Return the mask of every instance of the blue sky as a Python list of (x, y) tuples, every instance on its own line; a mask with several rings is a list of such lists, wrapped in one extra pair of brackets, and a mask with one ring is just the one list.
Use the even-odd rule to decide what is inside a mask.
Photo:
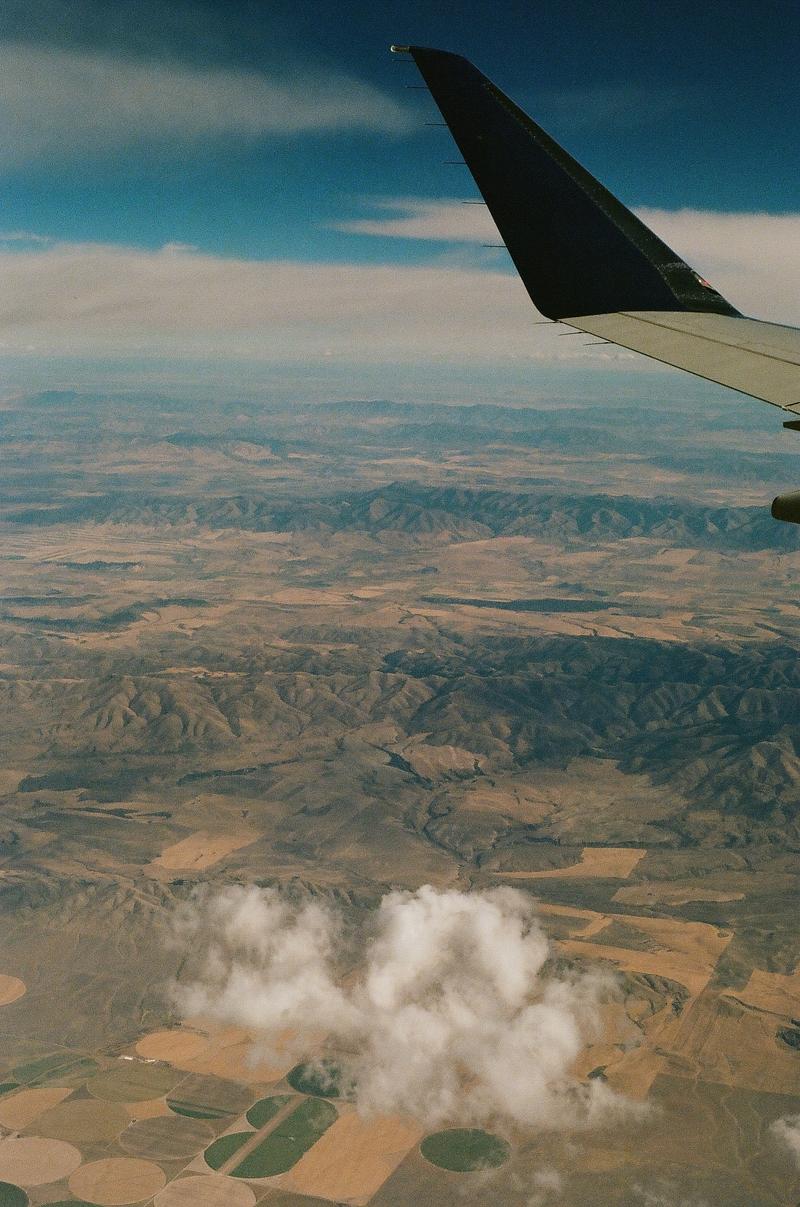
[[(562, 2), (368, 3), (343, 0), (165, 3), (154, 0), (40, 0), (35, 5), (12, 2), (0, 13), (0, 106), (5, 254), (18, 257), (13, 296), (0, 310), (11, 315), (10, 352), (32, 358), (65, 353), (79, 317), (58, 298), (77, 262), (65, 267), (65, 248), (83, 249), (81, 314), (96, 316), (107, 303), (106, 274), (122, 271), (115, 248), (154, 253), (167, 246), (177, 277), (164, 276), (165, 263), (141, 260), (129, 266), (174, 289), (177, 308), (188, 280), (213, 273), (197, 257), (217, 258), (213, 306), (227, 308), (217, 280), (235, 262), (416, 268), (424, 273), (437, 265), (491, 276), (510, 275), (502, 256), (481, 252), (482, 233), (451, 205), (437, 225), (432, 209), (411, 238), (387, 224), (421, 201), (441, 204), (477, 195), (465, 170), (441, 163), (454, 155), (447, 132), (423, 126), (436, 115), (413, 67), (398, 63), (387, 53), (390, 41), (440, 46), (465, 53), (629, 204), (667, 215), (686, 209), (724, 216), (790, 216), (800, 213), (800, 130), (796, 59), (800, 12), (793, 3), (713, 2)], [(728, 265), (731, 227), (707, 234), (718, 251), (698, 265), (694, 249), (696, 224), (677, 228), (678, 251), (694, 253), (696, 266), (734, 281), (753, 273), (764, 226), (739, 224), (736, 235), (745, 256)], [(97, 341), (98, 356), (168, 354), (164, 322), (149, 349), (142, 284), (126, 341)], [(175, 333), (173, 355), (214, 356), (213, 324), (201, 316)], [(303, 361), (302, 329), (313, 329), (314, 313), (298, 311), (298, 325), (278, 359)], [(354, 356), (358, 339), (370, 337), (355, 324), (351, 337), (320, 351), (312, 338), (307, 355)], [(769, 227), (766, 241), (779, 260), (781, 243), (797, 244), (792, 223)], [(239, 355), (251, 359), (258, 342), (252, 325), (239, 320)], [(514, 293), (515, 339), (524, 339), (521, 296)], [(79, 338), (82, 355), (92, 357), (91, 321)], [(770, 303), (766, 282), (754, 289), (751, 307)], [(97, 297), (92, 299), (88, 248), (95, 248)], [(789, 299), (766, 317), (795, 320)], [(51, 262), (54, 267), (52, 299), (40, 282)], [(110, 305), (118, 317), (128, 302), (117, 290)], [(365, 289), (393, 289), (373, 274)], [(458, 337), (442, 348), (457, 360)], [(504, 350), (495, 342), (486, 353), (498, 361)], [(33, 326), (19, 326), (20, 301)], [(372, 218), (369, 235), (357, 221)]]

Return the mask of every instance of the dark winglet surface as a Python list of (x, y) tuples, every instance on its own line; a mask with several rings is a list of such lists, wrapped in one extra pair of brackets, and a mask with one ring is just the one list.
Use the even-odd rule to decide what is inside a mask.
[(461, 151), (532, 300), (542, 313), (553, 319), (627, 311), (693, 312), (737, 316), (735, 309), (465, 58), (443, 51), (412, 46), (407, 49), (415, 61)]

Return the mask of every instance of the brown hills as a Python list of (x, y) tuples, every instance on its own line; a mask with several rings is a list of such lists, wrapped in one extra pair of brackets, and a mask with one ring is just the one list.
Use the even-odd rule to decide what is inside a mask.
[[(6, 1073), (58, 1056), (55, 1087), (83, 1094), (90, 1060), (106, 1069), (140, 1039), (176, 1024), (164, 987), (183, 963), (163, 941), (166, 918), (199, 885), (280, 884), (293, 896), (334, 899), (353, 919), (391, 887), (515, 885), (536, 895), (556, 962), (617, 970), (622, 1004), (580, 1069), (660, 1108), (642, 1131), (562, 1136), (512, 1135), (513, 1165), (479, 1184), (433, 1169), (412, 1145), (393, 1161), (374, 1156), (386, 1179), (371, 1203), (529, 1202), (541, 1167), (560, 1170), (563, 1203), (673, 1201), (778, 1206), (793, 1192), (793, 1164), (770, 1130), (777, 1117), (800, 1112), (797, 892), (800, 885), (800, 664), (797, 531), (769, 520), (757, 473), (794, 472), (794, 453), (757, 453), (744, 426), (699, 425), (708, 465), (698, 464), (677, 419), (617, 406), (547, 411), (351, 403), (314, 410), (132, 398), (109, 412), (109, 399), (56, 394), (23, 401), (3, 414), (8, 463), (0, 531), (0, 711), (3, 736), (0, 925), (5, 976), (26, 991), (0, 1007)], [(303, 1186), (340, 1185), (330, 1137)], [(132, 1158), (115, 1140), (108, 1155), (88, 1145), (84, 1162)], [(300, 1204), (288, 1181), (258, 1201)], [(228, 1067), (243, 1070), (248, 1042), (238, 1035)], [(200, 1176), (197, 1168), (162, 1163), (169, 1179)], [(245, 1101), (251, 1082), (231, 1073), (224, 1083)], [(171, 1108), (159, 1099), (136, 1118), (159, 1118)]]

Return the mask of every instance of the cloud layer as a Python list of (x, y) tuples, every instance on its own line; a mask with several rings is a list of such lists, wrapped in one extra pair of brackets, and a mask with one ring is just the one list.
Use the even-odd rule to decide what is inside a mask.
[[(342, 366), (425, 366), (526, 370), (532, 362), (570, 361), (582, 366), (655, 368), (652, 361), (578, 337), (562, 339), (553, 325), (536, 325), (536, 314), (518, 277), (509, 270), (502, 252), (479, 252), (473, 244), (496, 238), (484, 207), (413, 200), (388, 203), (386, 216), (357, 222), (359, 229), (392, 238), (433, 239), (452, 246), (427, 262), (373, 264), (243, 260), (209, 255), (175, 242), (155, 252), (115, 245), (48, 243), (39, 234), (15, 231), (0, 242), (0, 348), (6, 355), (51, 356), (174, 358), (269, 365)], [(746, 314), (800, 326), (800, 215), (720, 214), (691, 211), (649, 211), (642, 214), (666, 240)]]
[[(236, 357), (276, 363), (323, 361), (330, 357), (356, 364), (514, 359), (537, 354), (532, 312), (521, 283), (507, 272), (448, 264), (422, 266), (250, 261), (220, 258), (169, 246), (156, 253), (113, 245), (59, 245), (42, 249), (0, 251), (0, 339), (7, 351), (31, 350), (46, 355), (62, 352), (100, 356), (126, 354)], [(572, 341), (556, 340), (562, 354), (578, 352), (562, 347)]]
[[(193, 979), (175, 988), (176, 999), (186, 1017), (205, 1016), (253, 1029), (270, 1049), (287, 1028), (295, 1032), (294, 1051), (301, 1056), (320, 1032), (327, 1033), (327, 1047), (340, 1051), (360, 1109), (366, 1112), (404, 1112), (429, 1125), (504, 1119), (543, 1128), (584, 1126), (633, 1109), (598, 1080), (582, 1085), (569, 1072), (584, 1043), (597, 1031), (599, 1002), (613, 990), (609, 982), (590, 976), (549, 976), (544, 964), (550, 951), (528, 895), (506, 888), (470, 894), (424, 886), (416, 892), (387, 893), (366, 930), (348, 938), (340, 915), (315, 902), (294, 906), (276, 890), (237, 887), (196, 899), (178, 915), (177, 938), (184, 950), (203, 954)], [(355, 962), (355, 972), (341, 979), (348, 961)]]
[(200, 67), (130, 59), (83, 51), (10, 43), (0, 45), (0, 160), (8, 166), (43, 159), (50, 161), (167, 141), (232, 136), (245, 138), (355, 129), (400, 133), (409, 130), (410, 116), (394, 99), (365, 83), (337, 71), (311, 73), (306, 70), (273, 78), (251, 71)]

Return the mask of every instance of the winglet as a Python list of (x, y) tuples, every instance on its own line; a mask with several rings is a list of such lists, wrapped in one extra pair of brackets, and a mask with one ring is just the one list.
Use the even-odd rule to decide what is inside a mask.
[(692, 311), (734, 316), (739, 313), (716, 291), (465, 58), (439, 50), (410, 45), (407, 49), (416, 63), (460, 149), (533, 302), (543, 314), (554, 319), (628, 311)]

